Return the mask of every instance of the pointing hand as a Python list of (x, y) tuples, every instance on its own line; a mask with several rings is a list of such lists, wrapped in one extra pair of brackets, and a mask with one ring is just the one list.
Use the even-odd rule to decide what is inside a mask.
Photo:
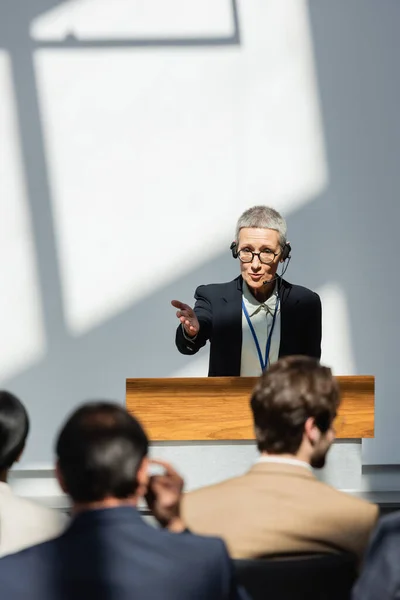
[(170, 302), (175, 308), (179, 309), (176, 314), (177, 318), (179, 319), (183, 326), (187, 335), (191, 337), (195, 337), (198, 333), (200, 328), (199, 322), (193, 309), (188, 305), (176, 300)]

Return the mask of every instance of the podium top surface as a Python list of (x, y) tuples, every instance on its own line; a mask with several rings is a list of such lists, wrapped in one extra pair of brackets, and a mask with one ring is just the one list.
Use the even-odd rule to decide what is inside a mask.
[[(250, 377), (222, 377), (218, 378), (188, 378), (126, 379), (126, 408), (141, 421), (152, 441), (177, 441), (250, 440), (254, 439), (252, 417), (249, 403), (251, 392), (258, 378)], [(370, 438), (374, 436), (374, 376), (342, 376), (337, 378), (340, 387), (342, 399), (335, 425), (337, 438)]]

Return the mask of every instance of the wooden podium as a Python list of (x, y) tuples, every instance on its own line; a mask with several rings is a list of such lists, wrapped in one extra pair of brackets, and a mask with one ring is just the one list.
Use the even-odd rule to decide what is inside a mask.
[[(126, 406), (142, 423), (152, 441), (249, 440), (254, 439), (251, 411), (249, 405), (250, 394), (258, 378), (236, 377), (223, 377), (219, 378), (174, 378), (152, 379), (126, 379)], [(341, 389), (342, 400), (335, 426), (338, 438), (370, 438), (374, 436), (374, 376), (343, 376), (337, 378)]]

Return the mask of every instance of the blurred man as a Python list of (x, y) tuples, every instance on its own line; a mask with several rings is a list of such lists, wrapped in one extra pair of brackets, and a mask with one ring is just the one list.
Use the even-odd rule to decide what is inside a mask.
[[(68, 420), (59, 435), (56, 448), (57, 458), (57, 476), (63, 490), (71, 497), (73, 504), (73, 521), (63, 535), (56, 539), (0, 560), (1, 595), (8, 600), (36, 600), (81, 599), (111, 600), (152, 599), (177, 600), (190, 599), (205, 600), (238, 598), (238, 592), (232, 578), (232, 567), (223, 542), (214, 538), (203, 538), (184, 532), (184, 526), (179, 513), (179, 503), (182, 485), (181, 480), (172, 469), (163, 463), (167, 473), (149, 479), (148, 440), (140, 424), (120, 406), (102, 402), (81, 406)], [(154, 528), (143, 521), (136, 508), (138, 501), (146, 492), (155, 515), (163, 525), (175, 533)]]
[(59, 535), (65, 527), (67, 520), (64, 516), (57, 512), (19, 497), (14, 494), (7, 483), (9, 472), (14, 463), (20, 459), (24, 449), (29, 430), (29, 418), (25, 408), (18, 398), (6, 391), (0, 391), (0, 557), (55, 537)]
[(339, 390), (329, 368), (320, 365), (317, 359), (297, 356), (281, 359), (264, 372), (255, 387), (251, 399), (256, 439), (260, 455), (255, 465), (244, 475), (186, 494), (183, 503), (183, 518), (190, 529), (197, 533), (217, 535), (224, 539), (233, 558), (250, 558), (291, 553), (351, 551), (361, 558), (379, 513), (376, 506), (341, 492), (320, 481), (313, 475), (312, 468), (324, 467), (327, 453), (335, 437), (333, 423), (339, 403)]
[(229, 283), (205, 285), (198, 287), (195, 293), (196, 302), (193, 308), (177, 300), (171, 302), (178, 310), (176, 314), (181, 323), (176, 332), (176, 346), (182, 354), (194, 354), (210, 340), (209, 376), (258, 376), (268, 366), (283, 356), (299, 354), (320, 358), (321, 350), (321, 303), (318, 295), (306, 288), (286, 282), (277, 272), (279, 264), (283, 265), (285, 271), (290, 259), (291, 248), (287, 240), (287, 226), (282, 216), (274, 209), (264, 206), (256, 206), (244, 212), (238, 220), (235, 239), (231, 246), (232, 256), (239, 259), (241, 275)]
[(381, 519), (371, 541), (363, 566), (362, 572), (353, 590), (352, 600), (394, 600), (400, 598), (400, 576), (399, 571), (400, 549), (400, 511), (387, 515)]

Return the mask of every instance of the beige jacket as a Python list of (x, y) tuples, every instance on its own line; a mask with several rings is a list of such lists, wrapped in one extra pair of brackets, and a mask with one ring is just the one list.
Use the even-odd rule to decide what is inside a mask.
[(233, 558), (254, 558), (267, 555), (307, 552), (322, 552), (351, 551), (361, 558), (378, 517), (377, 506), (339, 491), (321, 482), (304, 466), (279, 463), (258, 462), (244, 475), (184, 495), (183, 504), (183, 517), (188, 527), (195, 533), (221, 536), (225, 541)]
[(10, 487), (6, 483), (0, 482), (0, 556), (13, 553), (28, 547), (51, 539), (61, 534), (67, 523), (67, 517), (58, 512), (14, 495)]

